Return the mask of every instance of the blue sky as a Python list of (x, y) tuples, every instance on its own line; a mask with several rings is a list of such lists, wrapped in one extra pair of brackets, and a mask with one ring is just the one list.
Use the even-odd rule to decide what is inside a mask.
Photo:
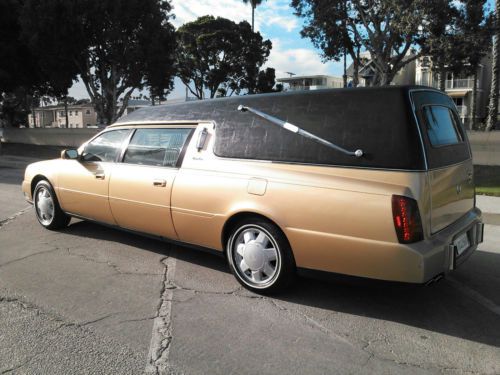
[[(266, 39), (270, 39), (273, 43), (273, 48), (266, 66), (275, 68), (277, 77), (283, 77), (287, 71), (299, 74), (319, 74), (342, 75), (342, 63), (323, 62), (318, 51), (314, 48), (309, 40), (301, 38), (300, 33), (302, 20), (295, 16), (290, 5), (290, 0), (265, 0), (256, 10), (256, 28)], [(242, 0), (172, 0), (173, 12), (177, 17), (172, 21), (176, 27), (207, 14), (228, 18), (236, 22), (244, 20), (251, 22), (251, 8), (249, 4), (244, 4)], [(70, 91), (70, 96), (78, 98), (89, 97), (81, 83), (76, 83)], [(176, 78), (174, 91), (170, 94), (169, 98), (175, 98), (185, 95), (185, 89), (180, 80)], [(488, 0), (491, 10), (494, 6), (494, 0)]]

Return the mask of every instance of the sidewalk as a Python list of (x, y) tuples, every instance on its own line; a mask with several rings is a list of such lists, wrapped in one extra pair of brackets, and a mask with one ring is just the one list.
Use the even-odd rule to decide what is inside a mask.
[(483, 219), (486, 224), (500, 225), (500, 197), (487, 196), (483, 195), (476, 195), (476, 204), (478, 208), (480, 208), (483, 213)]

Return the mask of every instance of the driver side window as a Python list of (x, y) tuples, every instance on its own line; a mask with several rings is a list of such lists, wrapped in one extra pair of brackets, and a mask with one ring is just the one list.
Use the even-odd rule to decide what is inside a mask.
[(82, 157), (83, 161), (94, 162), (115, 162), (118, 155), (121, 150), (122, 143), (130, 133), (131, 129), (124, 129), (120, 130), (115, 130), (106, 132), (96, 138), (86, 145)]

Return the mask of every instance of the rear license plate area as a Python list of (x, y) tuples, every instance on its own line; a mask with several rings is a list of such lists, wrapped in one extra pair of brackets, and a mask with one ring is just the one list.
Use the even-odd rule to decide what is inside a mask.
[(467, 232), (465, 232), (460, 235), (453, 241), (453, 245), (455, 248), (456, 253), (456, 257), (458, 257), (466, 251), (470, 246), (470, 241)]

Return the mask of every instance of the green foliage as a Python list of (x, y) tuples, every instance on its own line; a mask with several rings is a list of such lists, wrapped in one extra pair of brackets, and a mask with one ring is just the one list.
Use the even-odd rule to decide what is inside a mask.
[(252, 31), (250, 25), (246, 22), (237, 23), (221, 17), (204, 16), (182, 26), (177, 30), (177, 37), (179, 45), (178, 58), (178, 74), (182, 81), (197, 98), (202, 99), (204, 95), (204, 89), (208, 90), (211, 98), (217, 95), (231, 95), (245, 89), (251, 93), (255, 92), (260, 67), (265, 63), (272, 47), (271, 41), (263, 39), (261, 35)]
[(33, 94), (43, 89), (43, 82), (42, 73), (38, 64), (38, 59), (32, 53), (29, 47), (24, 41), (21, 36), (22, 30), (19, 21), (19, 16), (23, 6), (23, 0), (4, 0), (0, 2), (0, 120), (7, 125), (12, 126), (26, 125), (27, 118), (33, 99)]
[(258, 93), (268, 93), (275, 92), (274, 85), (275, 87), (275, 69), (271, 68), (267, 68), (264, 72), (264, 70), (259, 72), (257, 79), (256, 87), (255, 92)]
[[(362, 63), (357, 52), (362, 49), (370, 52), (376, 75), (373, 83), (379, 85), (389, 84), (400, 69), (426, 52), (427, 42), (432, 41), (434, 50), (441, 48), (439, 36), (445, 37), (453, 15), (453, 5), (452, 0), (292, 0), (292, 6), (296, 9), (296, 14), (306, 20), (301, 36), (310, 38), (316, 47), (322, 50), (324, 59), (339, 60), (343, 54), (348, 53), (357, 65)], [(414, 47), (420, 47), (420, 52), (408, 55)]]
[[(175, 44), (174, 30), (169, 21), (168, 13), (171, 9), (170, 2), (161, 0), (26, 0), (22, 18), (26, 36), (29, 40), (31, 46), (41, 54), (43, 70), (51, 73), (50, 82), (55, 91), (62, 92), (70, 86), (72, 80), (79, 74), (102, 122), (109, 124), (122, 115), (134, 90), (149, 87), (155, 96), (163, 97), (172, 87)], [(118, 98), (123, 98), (122, 105), (117, 106)]]

